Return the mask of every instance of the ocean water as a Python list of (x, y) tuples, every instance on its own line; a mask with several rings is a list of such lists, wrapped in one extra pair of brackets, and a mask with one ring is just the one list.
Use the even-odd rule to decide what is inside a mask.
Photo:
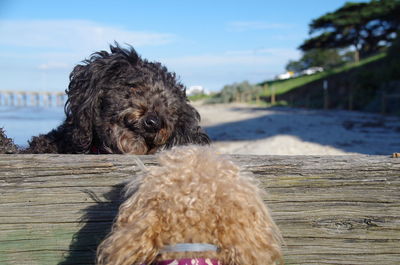
[(31, 138), (31, 137), (39, 134), (48, 132), (62, 123), (65, 117), (64, 110), (62, 107), (18, 107), (0, 106), (0, 125), (5, 131), (7, 136), (13, 139), (16, 144), (22, 147), (27, 146), (28, 142)]

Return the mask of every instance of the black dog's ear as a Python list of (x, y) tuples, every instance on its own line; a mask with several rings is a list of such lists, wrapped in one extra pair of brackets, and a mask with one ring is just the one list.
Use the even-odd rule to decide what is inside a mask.
[(191, 132), (189, 133), (188, 142), (190, 144), (207, 145), (211, 143), (211, 141), (209, 137), (203, 130), (200, 126), (197, 126), (197, 128), (193, 128)]
[(196, 133), (193, 136), (194, 142), (201, 145), (209, 145), (211, 143), (211, 139), (209, 137), (203, 130), (200, 126), (199, 126)]
[(208, 145), (211, 141), (207, 134), (205, 133), (199, 125), (200, 120), (200, 116), (198, 112), (189, 104), (185, 104), (181, 111), (179, 118), (175, 126), (173, 134), (165, 146), (168, 148), (178, 145), (196, 144), (201, 145)]
[(65, 106), (65, 112), (67, 117), (66, 122), (68, 127), (70, 127), (72, 142), (77, 153), (89, 153), (93, 139), (93, 122), (96, 115), (97, 108), (101, 91), (98, 85), (97, 70), (91, 61), (85, 61), (87, 65), (77, 65), (70, 74), (70, 81), (69, 86), (66, 92), (68, 99)]

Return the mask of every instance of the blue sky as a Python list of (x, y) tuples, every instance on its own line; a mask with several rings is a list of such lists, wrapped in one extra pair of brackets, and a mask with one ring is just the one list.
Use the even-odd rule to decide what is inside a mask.
[(108, 50), (108, 45), (115, 42), (132, 44), (141, 56), (152, 61), (159, 61), (177, 74), (186, 86), (200, 85), (209, 90), (214, 91), (221, 89), (223, 85), (246, 80), (254, 83), (269, 79), (284, 71), (284, 67), (289, 59), (298, 59), (301, 53), (296, 49), (308, 35), (308, 24), (314, 19), (343, 5), (346, 0), (334, 0), (238, 1), (132, 1), (93, 1), (89, 0), (45, 1), (0, 0), (0, 90), (63, 91), (67, 88), (69, 74), (74, 66), (94, 52), (100, 50)]

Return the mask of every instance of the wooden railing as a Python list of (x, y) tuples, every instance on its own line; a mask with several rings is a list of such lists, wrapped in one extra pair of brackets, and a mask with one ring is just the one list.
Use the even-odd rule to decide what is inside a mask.
[[(400, 265), (400, 159), (380, 156), (234, 156), (234, 160), (246, 171), (252, 172), (261, 182), (262, 187), (269, 193), (264, 202), (270, 207), (273, 216), (282, 231), (285, 240), (284, 253), (286, 264), (331, 264)], [(0, 264), (36, 265), (55, 264), (93, 264), (97, 245), (107, 234), (121, 202), (120, 192), (124, 182), (136, 176), (139, 170), (132, 156), (108, 155), (0, 155)], [(145, 165), (153, 165), (157, 163), (153, 156), (140, 156)]]

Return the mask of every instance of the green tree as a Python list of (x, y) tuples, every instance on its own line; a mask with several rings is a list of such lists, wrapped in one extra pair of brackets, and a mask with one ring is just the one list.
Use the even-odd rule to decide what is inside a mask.
[(357, 62), (360, 55), (364, 56), (378, 51), (380, 47), (390, 45), (395, 38), (399, 26), (400, 0), (373, 0), (368, 3), (356, 3), (348, 2), (342, 7), (333, 12), (324, 15), (312, 21), (310, 25), (310, 34), (314, 36), (306, 40), (299, 48), (304, 51), (315, 49), (340, 48), (346, 48), (352, 46), (355, 51), (355, 55)]
[(218, 95), (219, 98), (221, 98), (222, 102), (227, 103), (234, 102), (234, 101), (238, 102), (242, 102), (246, 101), (249, 96), (253, 97), (257, 94), (259, 93), (260, 89), (259, 87), (252, 85), (247, 81), (243, 81), (243, 82), (231, 84), (232, 85), (225, 85), (221, 91)]
[(288, 72), (289, 71), (297, 73), (302, 71), (307, 68), (304, 64), (302, 60), (301, 59), (298, 61), (290, 60), (287, 64), (285, 68)]
[(322, 67), (325, 69), (329, 69), (345, 62), (344, 58), (342, 57), (337, 49), (314, 49), (307, 51), (305, 51), (299, 61), (289, 61), (286, 66), (286, 70), (289, 71), (300, 72), (311, 67)]

